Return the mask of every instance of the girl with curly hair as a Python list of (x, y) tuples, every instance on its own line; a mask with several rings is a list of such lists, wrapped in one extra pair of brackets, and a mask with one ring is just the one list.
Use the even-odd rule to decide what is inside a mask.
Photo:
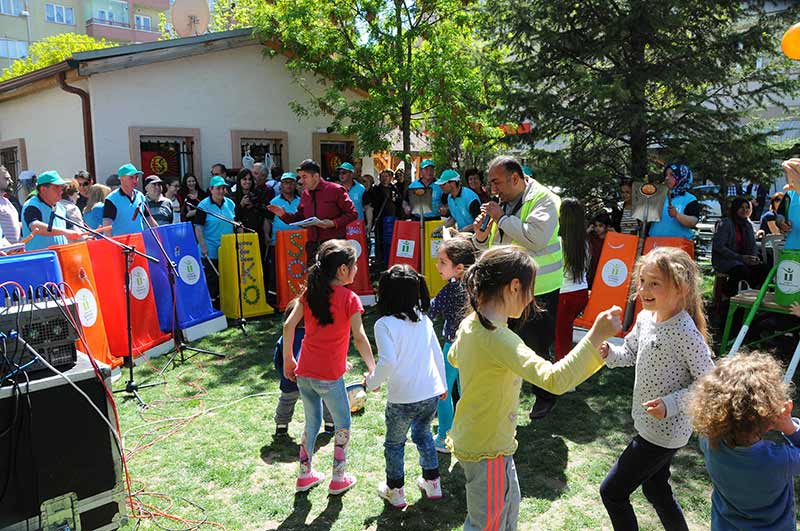
[(665, 529), (672, 531), (689, 531), (682, 510), (669, 484), (671, 462), (677, 451), (688, 443), (692, 430), (688, 409), (689, 386), (714, 367), (707, 341), (707, 330), (700, 286), (702, 278), (696, 264), (686, 252), (678, 248), (658, 247), (639, 260), (634, 278), (643, 309), (637, 316), (636, 324), (620, 346), (602, 345), (601, 352), (608, 367), (636, 366), (631, 413), (637, 433), (618, 459), (602, 483), (599, 491), (615, 531), (638, 529), (637, 520), (629, 496), (641, 485), (643, 494), (654, 507)]
[[(783, 380), (783, 372), (779, 363), (767, 354), (756, 353), (727, 358), (699, 381), (691, 396), (690, 407), (694, 428), (700, 436), (700, 444), (713, 485), (711, 529), (715, 531), (748, 529), (796, 530), (793, 476), (800, 474), (800, 420), (791, 417), (793, 404), (789, 397), (789, 386)], [(767, 432), (773, 430), (782, 433), (789, 444), (782, 444), (761, 439)]]

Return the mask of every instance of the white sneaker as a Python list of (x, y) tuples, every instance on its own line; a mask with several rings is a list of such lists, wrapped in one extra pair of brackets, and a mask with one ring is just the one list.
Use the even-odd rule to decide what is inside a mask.
[(407, 506), (404, 490), (402, 487), (393, 489), (389, 488), (387, 484), (383, 482), (379, 484), (377, 491), (379, 496), (390, 503), (394, 508), (402, 509)]
[(417, 485), (424, 495), (426, 497), (430, 499), (438, 499), (442, 498), (442, 494), (440, 478), (432, 480), (427, 480), (421, 477), (417, 478)]

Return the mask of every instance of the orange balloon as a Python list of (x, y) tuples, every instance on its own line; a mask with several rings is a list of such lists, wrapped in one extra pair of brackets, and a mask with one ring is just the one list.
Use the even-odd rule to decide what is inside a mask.
[(789, 28), (782, 37), (781, 46), (783, 53), (788, 57), (795, 60), (800, 60), (800, 23), (798, 23)]

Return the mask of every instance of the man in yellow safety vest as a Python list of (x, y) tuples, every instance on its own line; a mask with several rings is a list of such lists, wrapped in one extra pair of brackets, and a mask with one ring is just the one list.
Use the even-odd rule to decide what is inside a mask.
[[(475, 219), (475, 231), (474, 240), (477, 247), (485, 249), (494, 245), (514, 244), (523, 247), (535, 261), (538, 267), (534, 285), (535, 303), (541, 311), (531, 311), (527, 319), (508, 323), (526, 344), (540, 356), (548, 360), (555, 337), (556, 315), (560, 290), (563, 280), (563, 264), (561, 244), (558, 235), (560, 198), (534, 179), (526, 177), (519, 162), (511, 156), (499, 156), (491, 161), (488, 171), (492, 195), (498, 196), (500, 203), (492, 201), (481, 205), (482, 214)], [(531, 419), (543, 419), (555, 406), (556, 396), (540, 388), (535, 388), (537, 400), (529, 415)], [(491, 223), (483, 229), (482, 223), (486, 216), (491, 217)]]

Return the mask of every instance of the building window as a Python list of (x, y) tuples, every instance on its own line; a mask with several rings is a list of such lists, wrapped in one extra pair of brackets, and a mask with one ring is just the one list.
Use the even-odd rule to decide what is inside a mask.
[(22, 9), (22, 0), (0, 0), (0, 14), (15, 16), (20, 16)]
[(28, 53), (28, 43), (24, 41), (20, 41), (0, 39), (0, 57), (14, 59), (19, 59), (27, 57)]
[(151, 19), (149, 16), (135, 15), (135, 28), (138, 30), (151, 31)]
[(46, 21), (49, 22), (70, 25), (74, 25), (74, 15), (73, 8), (60, 5), (47, 3), (45, 4), (46, 12)]

